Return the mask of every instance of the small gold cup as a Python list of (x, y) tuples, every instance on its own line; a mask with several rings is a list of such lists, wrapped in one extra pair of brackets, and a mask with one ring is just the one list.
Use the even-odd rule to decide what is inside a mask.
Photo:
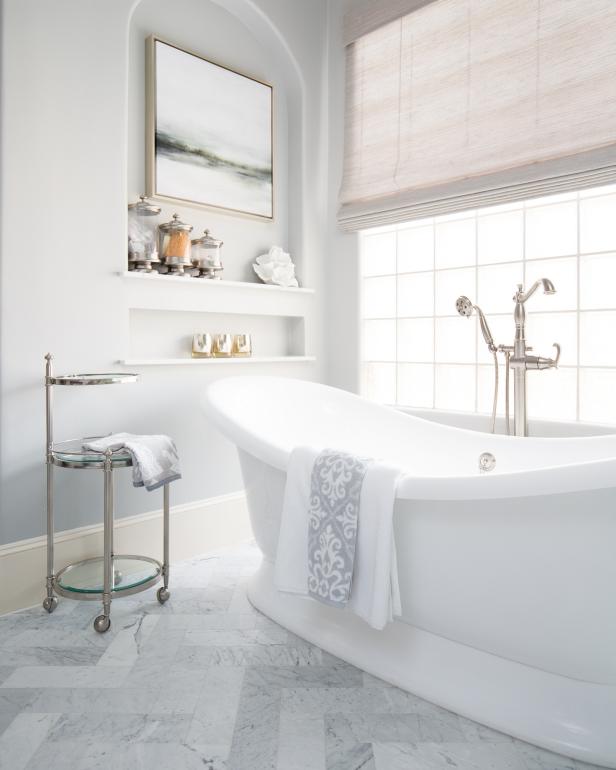
[(229, 332), (215, 335), (213, 346), (213, 353), (214, 357), (229, 357), (232, 355), (233, 345), (233, 336)]
[(250, 357), (252, 354), (251, 334), (236, 334), (233, 338), (233, 349), (232, 355), (238, 357)]
[(210, 358), (213, 354), (213, 344), (212, 335), (208, 333), (199, 333), (193, 335), (192, 348), (192, 358)]

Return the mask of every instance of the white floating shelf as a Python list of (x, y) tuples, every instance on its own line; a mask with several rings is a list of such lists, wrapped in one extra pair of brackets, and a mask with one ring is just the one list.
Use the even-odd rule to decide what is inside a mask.
[(227, 288), (231, 287), (235, 289), (246, 290), (255, 290), (280, 293), (303, 294), (314, 294), (314, 289), (301, 287), (286, 287), (255, 282), (244, 282), (238, 281), (202, 279), (185, 276), (163, 275), (154, 272), (150, 273), (134, 271), (126, 271), (120, 274), (126, 278), (134, 280), (141, 280), (163, 284), (183, 284), (193, 286), (200, 286), (208, 289), (223, 288)]
[(222, 313), (229, 314), (304, 317), (311, 312), (314, 298), (314, 289), (280, 287), (257, 283), (214, 280), (131, 272), (121, 274), (125, 290), (126, 307), (130, 309), (153, 310), (180, 312)]
[(192, 358), (172, 358), (150, 359), (128, 359), (119, 361), (119, 363), (125, 366), (159, 366), (182, 365), (206, 365), (245, 364), (286, 363), (313, 362), (317, 359), (312, 356), (251, 356), (253, 357), (205, 358), (194, 359)]

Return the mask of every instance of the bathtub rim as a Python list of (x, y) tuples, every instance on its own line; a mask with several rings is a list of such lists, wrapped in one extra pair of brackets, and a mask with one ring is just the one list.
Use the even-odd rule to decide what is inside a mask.
[[(500, 499), (515, 497), (520, 498), (616, 487), (616, 456), (609, 455), (603, 458), (529, 469), (473, 475), (425, 476), (403, 475), (398, 485), (397, 498), (413, 500)], [(248, 430), (235, 415), (222, 408), (225, 387), (231, 383), (249, 386), (250, 382), (283, 381), (288, 382), (289, 378), (253, 375), (220, 378), (209, 384), (202, 398), (202, 405), (210, 421), (238, 446), (269, 465), (285, 472), (291, 451)], [(614, 444), (614, 433), (592, 436), (562, 437), (520, 437), (486, 434), (474, 430), (446, 425), (391, 407), (371, 403), (356, 394), (326, 385), (305, 380), (291, 380), (335, 393), (337, 397), (363, 403), (369, 408), (392, 413), (402, 420), (429, 422), (444, 435), (451, 434), (466, 435), (476, 441), (478, 435), (485, 435), (486, 451), (496, 450), (493, 446), (507, 442), (531, 441), (537, 443), (545, 443), (546, 451), (557, 442), (585, 443), (589, 442)]]

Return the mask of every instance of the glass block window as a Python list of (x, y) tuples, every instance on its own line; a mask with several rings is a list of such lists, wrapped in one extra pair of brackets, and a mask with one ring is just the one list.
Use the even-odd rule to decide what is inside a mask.
[[(562, 353), (559, 369), (528, 372), (528, 405), (529, 417), (616, 423), (616, 185), (471, 211), (366, 231), (361, 234), (362, 308), (361, 333), (362, 393), (373, 400), (394, 405), (487, 413), (492, 409), (493, 365), (474, 314), (469, 320), (456, 314), (455, 299), (464, 294), (484, 310), (497, 344), (514, 344), (513, 295), (520, 281), (527, 289), (537, 278), (548, 277), (554, 284), (558, 293), (547, 297), (539, 290), (527, 302), (527, 341), (537, 355), (552, 356), (552, 342), (560, 342)], [(499, 413), (504, 413), (504, 388), (499, 400)], [(504, 386), (504, 358), (500, 355), (501, 382)]]

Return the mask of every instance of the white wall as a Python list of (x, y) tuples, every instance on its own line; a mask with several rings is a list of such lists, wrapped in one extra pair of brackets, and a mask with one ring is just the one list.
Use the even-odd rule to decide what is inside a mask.
[[(169, 3), (147, 0), (136, 10), (131, 32), (131, 78), (129, 90), (129, 23), (132, 5), (125, 0), (55, 0), (5, 0), (2, 6), (2, 220), (0, 320), (0, 544), (35, 536), (44, 532), (44, 446), (43, 355), (49, 350), (55, 354), (57, 370), (102, 370), (114, 368), (126, 349), (124, 282), (116, 273), (125, 267), (127, 186), (131, 198), (142, 190), (140, 139), (140, 54), (136, 43), (152, 24), (152, 30), (237, 69), (263, 76), (285, 91), (277, 121), (282, 133), (279, 159), (292, 158), (292, 163), (279, 163), (279, 192), (287, 192), (288, 203), (279, 200), (282, 217), (272, 225), (197, 212), (190, 218), (199, 228), (207, 225), (225, 241), (225, 263), (231, 278), (246, 276), (246, 262), (272, 240), (285, 240), (298, 258), (304, 284), (320, 289), (324, 250), (323, 225), (325, 214), (324, 164), (325, 0), (229, 0), (224, 3), (196, 0)], [(184, 503), (234, 491), (241, 486), (234, 449), (207, 424), (199, 408), (199, 395), (214, 376), (210, 367), (144, 369), (140, 385), (58, 390), (56, 430), (59, 438), (115, 430), (169, 433), (178, 441), (185, 477), (172, 488), (172, 502)], [(57, 471), (57, 528), (66, 529), (100, 520), (102, 481), (94, 472)], [(159, 499), (131, 488), (125, 472), (119, 485), (119, 515), (159, 508)], [(322, 378), (321, 364), (267, 367), (252, 365), (249, 372), (313, 378)]]
[(359, 285), (359, 237), (355, 234), (344, 233), (338, 228), (336, 216), (338, 207), (338, 197), (342, 176), (342, 162), (344, 150), (345, 55), (342, 39), (342, 25), (344, 13), (357, 0), (328, 0), (328, 142), (330, 162), (328, 168), (328, 237), (330, 258), (327, 264), (326, 305), (325, 315), (329, 333), (327, 339), (327, 376), (329, 384), (355, 392), (359, 387)]

